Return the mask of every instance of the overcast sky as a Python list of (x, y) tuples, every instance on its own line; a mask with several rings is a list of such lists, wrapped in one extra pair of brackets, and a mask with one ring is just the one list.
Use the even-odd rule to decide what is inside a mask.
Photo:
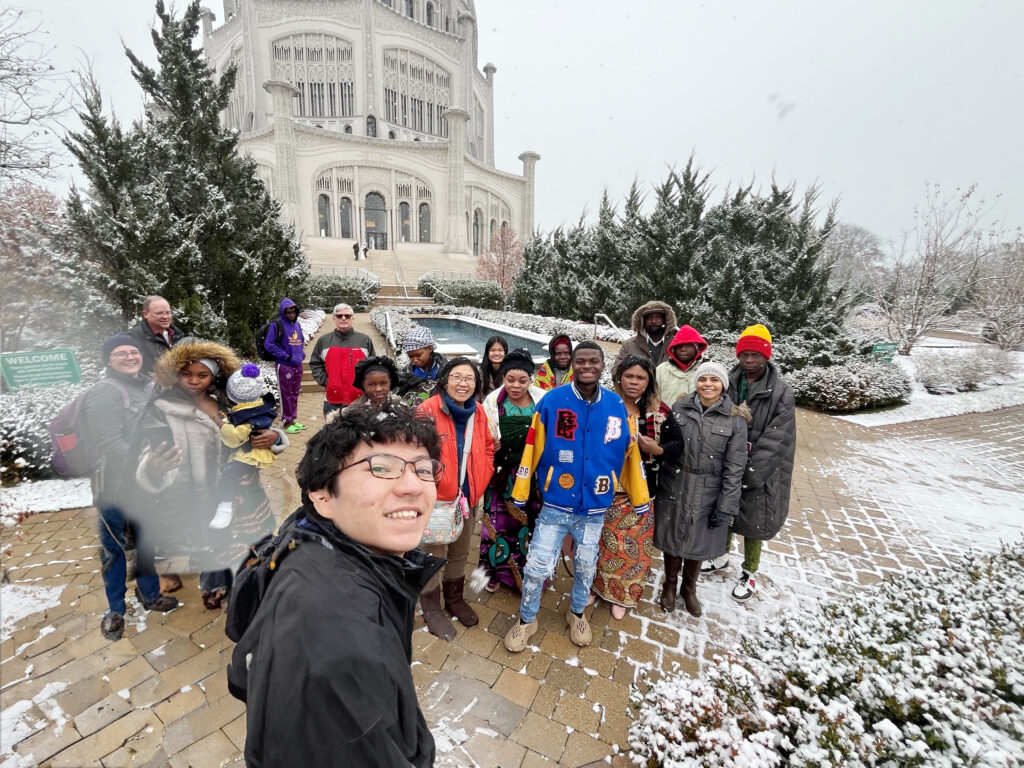
[[(908, 227), (927, 180), (952, 188), (976, 183), (986, 200), (1002, 196), (995, 209), (1008, 227), (1024, 227), (1024, 4), (1018, 0), (837, 1), (690, 0), (476, 0), (480, 29), (479, 65), (495, 63), (496, 159), (499, 169), (522, 172), (517, 156), (526, 149), (538, 151), (536, 221), (542, 230), (576, 220), (585, 207), (594, 213), (603, 188), (620, 201), (635, 175), (647, 186), (664, 180), (669, 165), (682, 166), (692, 152), (718, 189), (749, 180), (820, 184), (823, 203), (839, 197), (839, 217), (888, 238)], [(17, 0), (21, 7), (38, 9), (59, 69), (71, 69), (89, 57), (106, 98), (124, 119), (139, 115), (141, 100), (121, 48), (121, 40), (151, 60), (149, 31), (155, 17), (149, 0)], [(209, 3), (221, 22), (222, 2)]]

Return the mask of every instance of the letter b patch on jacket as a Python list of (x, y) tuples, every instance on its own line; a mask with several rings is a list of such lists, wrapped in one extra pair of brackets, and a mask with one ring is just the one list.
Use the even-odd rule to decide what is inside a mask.
[(557, 417), (555, 431), (557, 437), (571, 441), (575, 439), (575, 434), (578, 424), (577, 416), (572, 410), (564, 409), (557, 410)]
[(622, 419), (614, 416), (609, 416), (607, 421), (606, 430), (604, 438), (604, 443), (606, 444), (620, 438), (622, 434)]

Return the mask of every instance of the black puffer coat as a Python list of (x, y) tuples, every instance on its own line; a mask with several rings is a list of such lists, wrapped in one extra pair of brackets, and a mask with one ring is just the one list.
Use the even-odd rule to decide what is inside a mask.
[(248, 768), (355, 766), (362, 768), (428, 767), (434, 764), (434, 741), (420, 710), (410, 668), (414, 604), (422, 588), (444, 561), (414, 550), (405, 559), (372, 553), (305, 507), (284, 524), (303, 527), (297, 546), (279, 563), (254, 616), (234, 650), (228, 670), (229, 690), (246, 702), (247, 735), (244, 756)]
[(672, 412), (682, 431), (683, 449), (676, 459), (662, 465), (659, 476), (659, 491), (654, 510), (655, 518), (654, 545), (666, 553), (692, 560), (705, 560), (720, 556), (725, 550), (730, 523), (738, 510), (741, 480), (746, 460), (747, 422), (735, 411), (731, 400), (726, 396), (703, 413), (695, 392), (674, 403)]
[[(733, 533), (759, 540), (769, 540), (777, 534), (787, 519), (796, 445), (795, 403), (792, 390), (769, 360), (764, 375), (750, 386), (746, 403), (752, 415), (748, 438), (751, 446), (743, 482), (739, 514), (733, 524)], [(743, 370), (737, 365), (730, 372), (729, 397), (736, 399)]]

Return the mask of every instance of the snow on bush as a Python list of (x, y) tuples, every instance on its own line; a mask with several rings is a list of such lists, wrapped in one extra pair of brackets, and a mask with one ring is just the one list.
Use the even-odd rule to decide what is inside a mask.
[(810, 366), (788, 374), (787, 380), (793, 389), (796, 402), (801, 405), (824, 411), (845, 412), (898, 404), (906, 401), (910, 396), (912, 384), (908, 375), (900, 366), (864, 358), (852, 358), (841, 364), (829, 367)]
[(1016, 371), (1017, 363), (1010, 352), (995, 348), (979, 347), (958, 353), (942, 352), (924, 352), (914, 354), (912, 358), (916, 371), (915, 378), (932, 394), (954, 394), (958, 392), (975, 391), (984, 386), (1004, 383)]
[(456, 279), (447, 279), (432, 277), (420, 278), (417, 288), (422, 295), (445, 301), (455, 300), (461, 304), (488, 309), (499, 309), (505, 304), (505, 294), (496, 282), (488, 280)]
[(332, 310), (334, 306), (340, 303), (347, 303), (357, 311), (365, 311), (375, 298), (379, 289), (379, 282), (366, 276), (313, 274), (306, 278), (303, 289), (305, 305), (323, 310)]
[(42, 387), (28, 386), (0, 395), (0, 460), (2, 464), (2, 485), (7, 486), (25, 479), (48, 477), (52, 474), (52, 455), (49, 432), (49, 424), (63, 407), (93, 382)]
[(557, 334), (565, 334), (575, 341), (595, 339), (595, 327), (597, 339), (620, 342), (632, 337), (631, 331), (586, 323), (514, 312), (447, 305), (427, 305), (415, 307), (377, 307), (370, 311), (371, 322), (386, 338), (385, 315), (390, 314), (392, 327), (399, 344), (407, 331), (416, 324), (409, 315), (442, 315), (463, 316), (552, 337)]
[(734, 653), (716, 657), (701, 680), (682, 675), (660, 679), (645, 693), (633, 690), (634, 718), (628, 733), (634, 763), (652, 768), (804, 766), (808, 768), (880, 766), (927, 766), (937, 768), (1024, 766), (1024, 595), (1012, 586), (1024, 581), (1024, 538), (988, 557), (967, 556), (938, 573), (914, 572), (863, 590), (849, 601), (823, 606), (815, 616), (792, 616), (754, 637), (744, 638)]

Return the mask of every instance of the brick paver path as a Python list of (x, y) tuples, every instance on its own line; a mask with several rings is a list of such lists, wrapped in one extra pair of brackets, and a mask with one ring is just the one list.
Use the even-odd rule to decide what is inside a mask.
[[(542, 601), (539, 631), (524, 654), (510, 655), (500, 643), (518, 608), (517, 596), (505, 591), (474, 596), (481, 623), (448, 643), (433, 637), (416, 624), (413, 671), (423, 707), (438, 742), (438, 765), (516, 768), (550, 765), (581, 766), (625, 749), (630, 686), (648, 677), (678, 671), (697, 674), (709, 658), (779, 615), (814, 605), (818, 598), (841, 595), (908, 568), (942, 568), (971, 541), (995, 547), (996, 538), (968, 534), (971, 526), (935, 523), (965, 505), (1012, 503), (1024, 482), (1024, 407), (988, 413), (870, 429), (803, 410), (798, 413), (799, 442), (790, 519), (782, 534), (766, 545), (759, 593), (745, 606), (728, 599), (739, 558), (730, 570), (702, 580), (700, 591), (706, 615), (697, 622), (680, 610), (667, 617), (654, 603), (661, 579), (659, 560), (640, 608), (621, 621), (612, 621), (608, 606), (600, 602), (587, 611), (594, 629), (594, 644), (581, 650), (569, 641), (564, 621), (570, 579), (561, 571)], [(16, 743), (3, 745), (0, 766), (195, 766), (240, 765), (245, 732), (244, 706), (227, 693), (224, 669), (232, 646), (223, 633), (223, 615), (202, 609), (195, 576), (185, 577), (184, 606), (170, 614), (144, 613), (133, 599), (124, 639), (112, 644), (101, 638), (98, 625), (106, 606), (97, 557), (94, 509), (35, 515), (0, 534), (5, 582), (62, 589), (58, 606), (25, 618), (0, 649), (0, 702), (7, 732), (15, 734)], [(299, 496), (291, 472), (311, 429), (299, 436), (289, 457), (264, 474), (264, 483), (280, 518), (293, 509)], [(317, 395), (302, 395), (299, 418), (315, 429), (321, 409)], [(944, 460), (957, 468), (938, 479), (927, 475), (928, 465), (942, 470)]]

